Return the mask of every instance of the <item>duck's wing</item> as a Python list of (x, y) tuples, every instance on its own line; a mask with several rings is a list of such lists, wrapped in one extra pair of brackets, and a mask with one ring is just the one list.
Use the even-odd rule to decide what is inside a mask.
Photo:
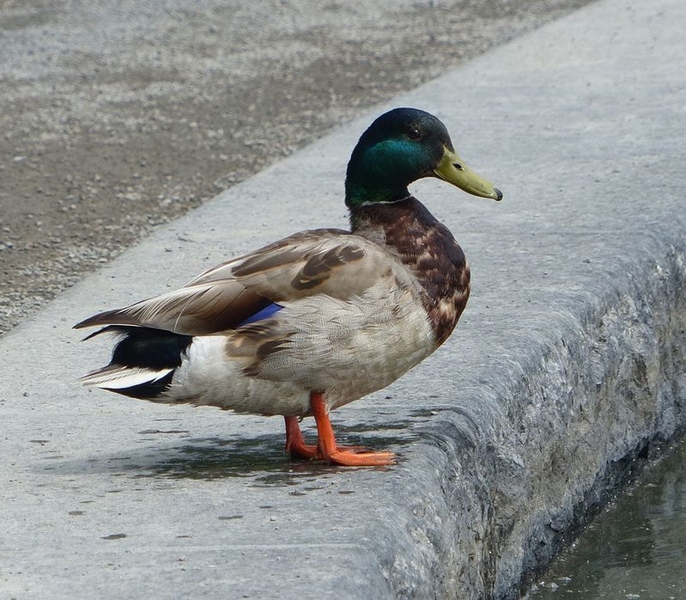
[(149, 327), (186, 335), (205, 335), (237, 328), (241, 325), (258, 319), (261, 314), (272, 314), (274, 309), (306, 296), (321, 294), (344, 300), (359, 296), (381, 278), (389, 276), (396, 269), (392, 258), (373, 242), (341, 230), (322, 229), (298, 233), (243, 256), (219, 265), (205, 272), (180, 289), (119, 309), (103, 312), (78, 323), (75, 328), (96, 326), (123, 325)]

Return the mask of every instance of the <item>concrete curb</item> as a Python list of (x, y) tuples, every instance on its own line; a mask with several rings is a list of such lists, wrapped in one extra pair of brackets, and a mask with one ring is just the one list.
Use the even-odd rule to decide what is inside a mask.
[(335, 413), (336, 428), (353, 441), (394, 448), (403, 460), (391, 470), (344, 470), (289, 462), (281, 454), (281, 420), (232, 416), (218, 411), (157, 406), (79, 389), (74, 378), (106, 357), (107, 346), (82, 345), (69, 325), (101, 308), (116, 306), (181, 283), (207, 265), (300, 228), (343, 224), (342, 175), (350, 149), (371, 114), (233, 189), (144, 242), (52, 303), (46, 311), (0, 340), (4, 385), (0, 396), (3, 516), (0, 531), (0, 589), (6, 597), (57, 598), (123, 597), (385, 598), (397, 597), (514, 598), (529, 579), (653, 449), (683, 430), (686, 420), (686, 226), (684, 165), (686, 44), (681, 29), (686, 9), (678, 0), (660, 0), (636, 6), (626, 0), (604, 0), (488, 54), (393, 102), (430, 109), (446, 122), (465, 158), (506, 192), (502, 206), (461, 198), (438, 182), (422, 182), (416, 193), (456, 234), (472, 263), (475, 292), (455, 336), (432, 358), (389, 389)]

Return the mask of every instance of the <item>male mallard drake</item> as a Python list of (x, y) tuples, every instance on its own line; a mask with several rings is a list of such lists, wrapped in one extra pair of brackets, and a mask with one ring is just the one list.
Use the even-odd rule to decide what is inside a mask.
[[(398, 108), (378, 117), (363, 134), (353, 152), (347, 170), (345, 201), (350, 213), (351, 231), (322, 229), (300, 232), (206, 271), (182, 288), (123, 308), (100, 313), (77, 324), (75, 328), (97, 326), (121, 336), (109, 365), (82, 378), (84, 383), (134, 397), (159, 402), (210, 405), (233, 411), (285, 416), (287, 453), (353, 467), (391, 464), (394, 454), (337, 445), (328, 412), (388, 385), (432, 353), (452, 332), (468, 300), (471, 276), (463, 252), (448, 229), (408, 192), (408, 184), (422, 177), (438, 177), (476, 196), (502, 200), (502, 193), (467, 167), (455, 152), (445, 126), (434, 115), (412, 108)], [(318, 445), (306, 445), (300, 430), (299, 419), (313, 414), (318, 432)]]

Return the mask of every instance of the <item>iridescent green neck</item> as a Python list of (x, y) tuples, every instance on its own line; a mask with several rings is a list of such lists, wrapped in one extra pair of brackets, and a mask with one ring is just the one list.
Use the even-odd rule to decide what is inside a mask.
[(428, 151), (421, 146), (402, 139), (387, 139), (371, 144), (360, 143), (355, 149), (348, 165), (346, 181), (346, 205), (351, 208), (371, 203), (387, 203), (403, 199), (409, 195), (408, 184), (415, 180), (428, 174), (430, 161)]

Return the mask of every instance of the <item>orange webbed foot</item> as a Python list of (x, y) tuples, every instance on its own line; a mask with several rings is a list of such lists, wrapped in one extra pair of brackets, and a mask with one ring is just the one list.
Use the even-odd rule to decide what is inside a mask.
[(310, 392), (310, 406), (317, 425), (318, 435), (318, 457), (329, 463), (344, 466), (384, 466), (394, 464), (396, 455), (388, 451), (374, 452), (358, 446), (337, 446), (332, 426), (329, 418), (323, 393), (317, 392)]
[(318, 441), (317, 445), (306, 444), (301, 431), (298, 417), (292, 416), (284, 416), (286, 429), (286, 443), (285, 450), (291, 457), (310, 460), (319, 459), (330, 464), (344, 466), (387, 466), (395, 463), (395, 456), (392, 452), (386, 451), (375, 452), (360, 446), (339, 446), (336, 442), (332, 427), (329, 419), (323, 394), (318, 392), (311, 392), (310, 397), (311, 408), (317, 425)]
[(338, 448), (326, 456), (321, 457), (331, 464), (346, 466), (387, 466), (395, 463), (395, 455), (389, 451), (381, 451), (377, 452), (367, 451), (353, 451), (342, 448)]

